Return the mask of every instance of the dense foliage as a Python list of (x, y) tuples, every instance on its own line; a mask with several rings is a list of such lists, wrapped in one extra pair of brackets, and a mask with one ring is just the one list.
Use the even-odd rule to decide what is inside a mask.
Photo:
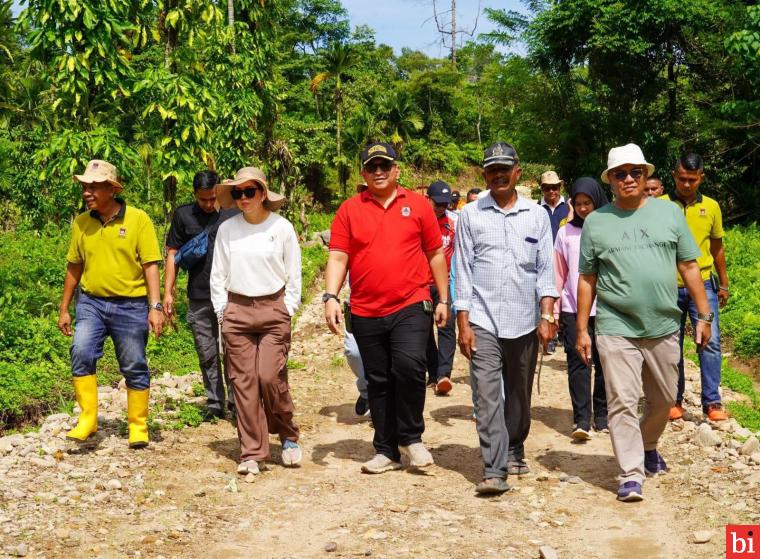
[[(64, 223), (81, 208), (77, 191), (69, 176), (91, 158), (106, 158), (117, 164), (127, 184), (126, 196), (158, 217), (168, 217), (176, 203), (188, 197), (192, 173), (211, 165), (227, 176), (246, 163), (263, 166), (275, 186), (291, 198), (290, 217), (298, 217), (303, 209), (345, 193), (357, 178), (359, 148), (371, 137), (394, 142), (410, 172), (406, 179), (436, 174), (453, 181), (480, 159), (483, 146), (497, 138), (515, 142), (524, 161), (544, 162), (571, 179), (583, 174), (598, 175), (610, 146), (631, 140), (640, 143), (657, 166), (669, 170), (676, 155), (686, 149), (700, 151), (708, 161), (708, 190), (728, 205), (729, 214), (748, 213), (760, 207), (753, 191), (760, 181), (758, 157), (760, 62), (760, 8), (742, 0), (647, 0), (630, 4), (607, 0), (528, 1), (523, 14), (490, 9), (486, 14), (496, 25), (496, 31), (459, 47), (455, 63), (403, 48), (400, 54), (375, 41), (371, 28), (351, 28), (340, 0), (138, 0), (80, 1), (30, 0), (17, 18), (9, 0), (0, 0), (0, 227), (38, 229), (48, 222)], [(504, 54), (495, 47), (521, 40), (525, 55)]]

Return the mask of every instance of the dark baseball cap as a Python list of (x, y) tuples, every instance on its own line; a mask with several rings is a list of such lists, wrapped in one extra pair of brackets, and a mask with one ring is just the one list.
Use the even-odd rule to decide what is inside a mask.
[(369, 144), (368, 144), (362, 152), (361, 157), (362, 165), (366, 165), (371, 159), (380, 158), (394, 162), (397, 156), (395, 150), (391, 144), (382, 142), (374, 142)]
[(488, 147), (484, 152), (483, 168), (498, 164), (511, 166), (517, 163), (519, 160), (517, 153), (513, 146), (504, 142), (497, 142)]
[(427, 192), (427, 196), (433, 200), (437, 204), (450, 204), (452, 201), (452, 192), (450, 186), (443, 181), (437, 180), (429, 185)]

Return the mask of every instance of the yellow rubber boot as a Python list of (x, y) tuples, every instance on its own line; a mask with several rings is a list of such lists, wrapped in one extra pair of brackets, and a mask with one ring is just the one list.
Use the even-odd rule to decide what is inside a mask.
[(66, 434), (68, 439), (81, 442), (97, 431), (98, 413), (98, 400), (97, 383), (96, 374), (86, 376), (72, 377), (76, 400), (81, 410), (77, 425)]
[(149, 403), (149, 389), (141, 390), (136, 390), (127, 388), (127, 392), (129, 441), (129, 447), (134, 449), (146, 447), (149, 441), (149, 437), (147, 424)]

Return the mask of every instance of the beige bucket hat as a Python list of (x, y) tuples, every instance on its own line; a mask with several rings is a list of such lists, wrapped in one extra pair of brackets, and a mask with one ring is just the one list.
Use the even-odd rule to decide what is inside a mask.
[(541, 175), (540, 180), (540, 185), (546, 184), (549, 185), (557, 185), (555, 184), (563, 185), (564, 181), (560, 179), (555, 171), (546, 171)]
[(647, 177), (651, 176), (655, 170), (655, 166), (647, 162), (641, 149), (638, 145), (630, 143), (623, 146), (615, 147), (609, 150), (607, 168), (601, 175), (601, 180), (605, 183), (609, 184), (608, 172), (622, 165), (629, 164), (646, 166), (647, 170)]
[(115, 166), (103, 160), (91, 160), (87, 165), (84, 174), (77, 175), (73, 175), (73, 179), (78, 182), (84, 184), (102, 183), (106, 182), (112, 185), (117, 193), (121, 191), (123, 187), (118, 178), (118, 172)]
[(232, 198), (231, 191), (234, 186), (239, 186), (251, 183), (257, 183), (265, 190), (266, 196), (264, 203), (264, 207), (271, 211), (275, 211), (281, 208), (287, 199), (282, 195), (269, 190), (265, 174), (259, 169), (255, 167), (245, 167), (238, 170), (234, 179), (228, 179), (216, 185), (216, 189), (217, 201), (222, 208), (230, 208), (235, 206), (235, 202)]

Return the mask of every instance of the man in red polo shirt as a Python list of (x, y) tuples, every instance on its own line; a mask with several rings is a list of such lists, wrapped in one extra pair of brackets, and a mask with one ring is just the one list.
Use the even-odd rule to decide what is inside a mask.
[(390, 144), (376, 142), (367, 146), (362, 153), (362, 176), (367, 184), (367, 190), (345, 201), (339, 209), (331, 228), (330, 253), (326, 271), (325, 317), (331, 331), (338, 334), (343, 313), (337, 296), (349, 271), (351, 280), (351, 310), (347, 320), (354, 335), (365, 367), (370, 411), (375, 431), (374, 440), (375, 456), (361, 466), (364, 473), (380, 473), (401, 468), (401, 452), (408, 456), (412, 468), (423, 468), (433, 464), (432, 456), (422, 443), (427, 341), (433, 317), (439, 328), (447, 323), (449, 301), (443, 298), (433, 307), (430, 295), (429, 284), (431, 271), (439, 293), (447, 293), (447, 267), (436, 217), (428, 201), (422, 196), (400, 187), (397, 182), (399, 174), (395, 151)]

